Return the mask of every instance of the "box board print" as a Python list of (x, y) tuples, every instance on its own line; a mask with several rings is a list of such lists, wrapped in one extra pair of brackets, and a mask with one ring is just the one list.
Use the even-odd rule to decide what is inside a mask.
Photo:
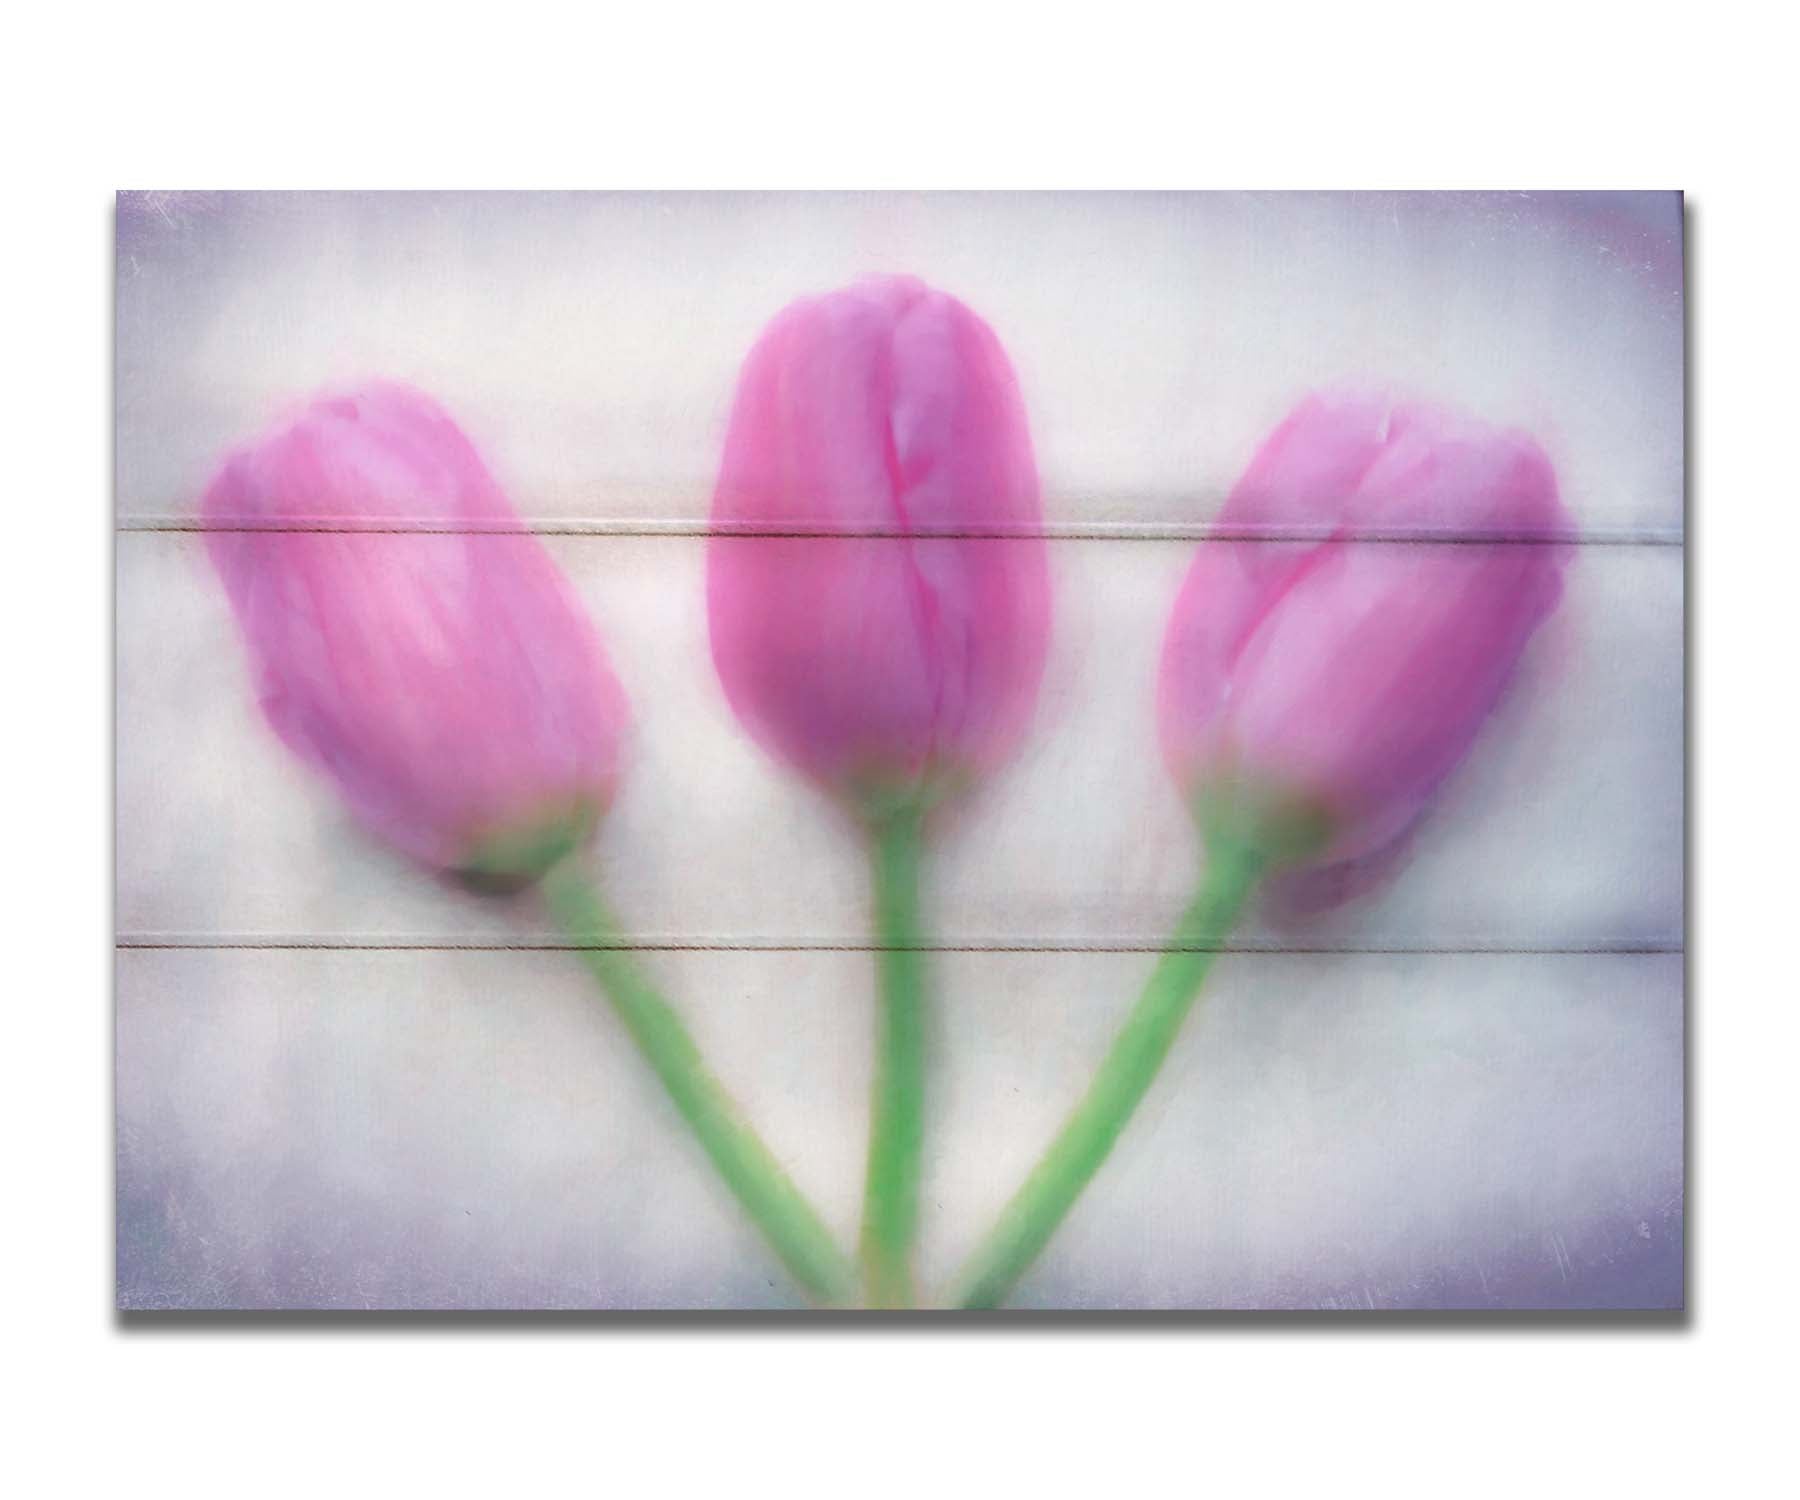
[(1684, 1297), (1682, 202), (1677, 194), (131, 194), (117, 213), (117, 1294), (123, 1309), (1670, 1309)]

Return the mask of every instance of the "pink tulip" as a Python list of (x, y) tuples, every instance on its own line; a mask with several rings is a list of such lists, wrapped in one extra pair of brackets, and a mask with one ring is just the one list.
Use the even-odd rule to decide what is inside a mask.
[(377, 834), (429, 865), (512, 884), (532, 877), (588, 833), (612, 796), (627, 706), (596, 634), (550, 556), (522, 524), (464, 434), (430, 398), (404, 387), (377, 383), (343, 397), (323, 398), (227, 459), (202, 500), (209, 548), (249, 647), (265, 717), (289, 748), (335, 783), (358, 818)]
[(714, 500), (708, 591), (711, 640), (717, 668), (733, 710), (760, 743), (854, 805), (893, 795), (935, 797), (988, 770), (1012, 748), (1028, 722), (1041, 678), (1048, 638), (1048, 583), (1036, 471), (1016, 375), (992, 330), (961, 303), (910, 278), (875, 279), (788, 307), (769, 325), (743, 365)]
[(1328, 900), (1353, 892), (1402, 846), (1436, 790), (1462, 759), (1505, 689), (1528, 641), (1559, 601), (1569, 525), (1549, 462), (1529, 436), (1497, 430), (1445, 409), (1364, 399), (1311, 397), (1265, 443), (1222, 509), (1216, 531), (1230, 536), (1298, 536), (1301, 541), (1208, 540), (1199, 550), (1173, 612), (1162, 658), (1159, 711), (1167, 763), (1203, 820), (1225, 818), (1288, 845), (1281, 851), (1316, 876), (1313, 897)]

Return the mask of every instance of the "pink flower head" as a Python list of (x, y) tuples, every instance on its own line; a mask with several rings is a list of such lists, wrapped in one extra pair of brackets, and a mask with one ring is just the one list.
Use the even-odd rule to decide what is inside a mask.
[(1403, 844), (1437, 788), (1463, 758), (1510, 680), (1525, 645), (1560, 599), (1569, 525), (1549, 462), (1529, 436), (1497, 430), (1446, 409), (1359, 398), (1313, 396), (1304, 401), (1265, 443), (1223, 507), (1214, 537), (1201, 545), (1173, 611), (1162, 658), (1158, 707), (1166, 760), (1203, 820), (1225, 816), (1311, 869), (1326, 899), (1347, 894)]
[(210, 551), (250, 650), (263, 713), (286, 746), (335, 783), (359, 819), (381, 837), (433, 866), (508, 885), (532, 878), (587, 834), (612, 797), (627, 709), (599, 639), (549, 554), (524, 527), (464, 434), (433, 400), (401, 385), (373, 384), (348, 395), (321, 399), (227, 459), (201, 501)]
[(1048, 642), (1049, 589), (1035, 464), (1016, 377), (993, 331), (963, 304), (910, 278), (874, 279), (787, 307), (767, 328), (743, 365), (714, 500), (708, 558), (709, 623), (714, 660), (733, 710), (759, 742), (855, 806), (894, 796), (933, 798), (988, 770), (1010, 751), (1030, 719)]

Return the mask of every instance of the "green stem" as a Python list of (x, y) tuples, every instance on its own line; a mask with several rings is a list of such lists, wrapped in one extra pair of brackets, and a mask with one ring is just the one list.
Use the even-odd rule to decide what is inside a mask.
[(911, 1258), (917, 1230), (923, 1132), (923, 1103), (926, 1039), (925, 967), (919, 906), (920, 811), (909, 807), (891, 812), (873, 827), (872, 853), (880, 1007), (865, 1198), (860, 1247), (866, 1295), (870, 1306), (900, 1309), (914, 1304)]
[(1109, 1153), (1151, 1085), (1168, 1054), (1213, 959), (1219, 939), (1228, 932), (1261, 871), (1262, 860), (1252, 849), (1221, 839), (1213, 843), (1201, 884), (1131, 1015), (1118, 1034), (1082, 1100), (957, 1279), (956, 1306), (989, 1309), (1000, 1305), (1051, 1237)]
[(856, 1272), (825, 1226), (704, 1063), (693, 1040), (675, 1011), (662, 998), (621, 941), (619, 930), (596, 889), (574, 859), (564, 859), (544, 879), (545, 898), (565, 931), (581, 945), (580, 955), (599, 982), (612, 1007), (730, 1189), (793, 1276), (813, 1297), (828, 1303), (848, 1303), (855, 1298)]

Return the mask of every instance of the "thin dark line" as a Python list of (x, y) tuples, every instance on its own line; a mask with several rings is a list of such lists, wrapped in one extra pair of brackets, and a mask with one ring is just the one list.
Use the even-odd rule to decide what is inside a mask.
[[(900, 947), (859, 943), (797, 942), (652, 942), (584, 944), (558, 939), (480, 942), (315, 940), (305, 939), (165, 939), (126, 936), (116, 940), (115, 949), (125, 951), (460, 952), (574, 952), (590, 947), (614, 951), (661, 953), (867, 953), (889, 951), (959, 954), (1152, 954), (1169, 951), (1167, 945), (1153, 942), (1110, 944), (928, 944)], [(1655, 942), (1588, 945), (1285, 945), (1239, 942), (1188, 945), (1179, 950), (1266, 955), (1473, 956), (1619, 956), (1680, 954), (1684, 944)]]
[(533, 522), (521, 528), (503, 525), (453, 526), (431, 521), (367, 524), (337, 521), (268, 523), (254, 522), (206, 522), (189, 518), (139, 518), (119, 520), (115, 530), (122, 534), (194, 534), (515, 535), (648, 539), (734, 537), (775, 540), (850, 539), (1006, 541), (1041, 539), (1048, 541), (1204, 541), (1315, 544), (1333, 539), (1362, 543), (1445, 546), (1544, 545), (1682, 547), (1685, 538), (1663, 531), (1599, 531), (1559, 533), (1386, 531), (1375, 529), (1340, 534), (1316, 528), (1218, 528), (1202, 524), (1136, 523), (1049, 524), (1038, 528), (998, 529), (925, 528), (911, 531), (877, 528), (715, 526), (705, 522), (673, 521), (665, 523)]

